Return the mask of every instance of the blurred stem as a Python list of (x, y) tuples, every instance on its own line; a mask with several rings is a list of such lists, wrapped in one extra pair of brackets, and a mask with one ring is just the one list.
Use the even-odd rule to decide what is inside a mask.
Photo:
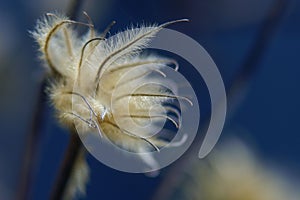
[[(34, 113), (31, 121), (30, 130), (26, 141), (25, 146), (24, 154), (21, 168), (20, 181), (17, 189), (16, 198), (18, 200), (24, 200), (29, 199), (29, 193), (31, 189), (32, 175), (36, 159), (37, 148), (39, 143), (40, 135), (40, 129), (42, 122), (45, 106), (46, 98), (45, 91), (47, 84), (47, 77), (48, 76), (44, 75), (41, 82), (39, 86), (36, 104), (34, 108)], [(67, 11), (67, 15), (74, 20), (76, 19), (83, 1), (84, 0), (71, 0), (69, 7)], [(70, 138), (70, 143), (77, 143), (75, 140), (81, 141), (77, 138), (75, 139), (72, 132), (71, 140)]]
[[(82, 143), (75, 128), (76, 127), (74, 127), (70, 129), (70, 138), (68, 146), (65, 152), (63, 160), (61, 164), (55, 181), (52, 188), (50, 199), (53, 200), (59, 200), (63, 199), (63, 197), (67, 188), (67, 185), (72, 173), (72, 170), (78, 157), (80, 154), (81, 150), (83, 147)], [(83, 3), (83, 0), (71, 0), (69, 8), (67, 12), (67, 14), (70, 18), (70, 19), (74, 20), (79, 17), (78, 16), (81, 7)]]
[(66, 188), (73, 168), (78, 156), (81, 151), (80, 151), (83, 147), (82, 143), (74, 127), (71, 132), (71, 135), (69, 143), (64, 156), (64, 159), (60, 167), (57, 177), (57, 179), (54, 184), (50, 199), (53, 200), (58, 200), (62, 199), (65, 193)]
[(244, 86), (253, 76), (260, 66), (259, 63), (263, 56), (263, 55), (271, 41), (272, 37), (276, 32), (276, 28), (278, 27), (280, 22), (283, 17), (289, 2), (289, 0), (275, 0), (259, 31), (255, 41), (253, 45), (241, 66), (240, 70), (237, 72), (230, 83), (230, 87), (228, 91), (229, 95), (234, 95), (237, 91), (244, 87)]
[(71, 17), (69, 18), (73, 20), (74, 20), (78, 18), (78, 14), (80, 13), (80, 10), (82, 6), (83, 2), (83, 0), (70, 0), (69, 8), (68, 8), (67, 12), (67, 16)]
[[(275, 0), (261, 27), (258, 32), (257, 36), (250, 50), (240, 68), (230, 82), (228, 90), (228, 98), (229, 106), (233, 100), (247, 84), (251, 79), (259, 68), (259, 63), (275, 32), (275, 31), (284, 15), (286, 9), (289, 2), (288, 0)], [(198, 150), (202, 143), (204, 135), (198, 134), (195, 139), (192, 145), (184, 155), (174, 163), (166, 173), (162, 179), (152, 199), (155, 200), (166, 200), (170, 198), (177, 186), (182, 177), (183, 172), (191, 165), (191, 161), (197, 159)], [(208, 120), (203, 120), (207, 123), (208, 123)], [(204, 132), (203, 130), (198, 132)]]
[(39, 85), (36, 106), (33, 108), (35, 109), (33, 115), (31, 122), (30, 128), (30, 132), (28, 135), (25, 145), (26, 145), (24, 153), (22, 166), (21, 169), (21, 178), (19, 183), (19, 187), (17, 193), (17, 199), (24, 200), (29, 198), (28, 194), (31, 188), (30, 189), (32, 175), (32, 171), (35, 165), (36, 155), (38, 145), (40, 137), (40, 132), (39, 132), (41, 125), (40, 120), (42, 120), (44, 111), (46, 95), (45, 94), (46, 78), (43, 78), (40, 84)]

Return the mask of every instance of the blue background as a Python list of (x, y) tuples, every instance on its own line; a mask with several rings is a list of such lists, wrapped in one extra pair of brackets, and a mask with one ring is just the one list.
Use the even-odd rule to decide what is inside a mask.
[[(290, 0), (285, 13), (270, 40), (259, 61), (256, 65), (257, 69), (245, 86), (236, 95), (235, 101), (229, 101), (229, 111), (226, 125), (219, 143), (234, 135), (255, 146), (255, 151), (268, 162), (272, 162), (299, 180), (300, 157), (299, 114), (300, 108), (299, 79), (300, 69), (299, 63), (300, 41), (300, 1)], [(123, 29), (129, 25), (145, 22), (153, 22), (160, 23), (181, 18), (189, 18), (191, 22), (174, 25), (170, 28), (183, 32), (198, 41), (209, 53), (219, 68), (227, 89), (231, 81), (247, 56), (255, 40), (263, 21), (274, 1), (270, 0), (223, 0), (201, 1), (191, 0), (183, 1), (175, 0), (158, 1), (160, 0), (146, 1), (121, 0), (103, 1), (90, 0), (83, 3), (82, 9), (88, 12), (95, 23), (98, 30), (102, 30), (114, 19), (118, 23), (111, 29), (111, 34)], [(36, 1), (32, 0), (26, 1), (17, 0), (7, 1), (1, 0), (0, 5), (0, 22), (1, 26), (0, 41), (0, 120), (1, 129), (0, 140), (0, 199), (12, 199), (15, 194), (19, 180), (22, 161), (26, 138), (29, 132), (31, 118), (35, 107), (38, 94), (38, 85), (44, 70), (37, 58), (37, 47), (27, 31), (33, 29), (37, 18), (46, 12), (57, 10), (64, 11), (67, 7), (69, 1)], [(87, 199), (150, 199), (168, 168), (164, 169), (158, 178), (149, 178), (142, 174), (128, 174), (106, 167), (91, 156), (87, 156), (91, 171), (91, 179), (87, 188)], [(30, 191), (31, 199), (47, 199), (59, 165), (68, 141), (68, 132), (59, 126), (53, 115), (53, 109), (49, 106), (45, 106), (45, 112), (41, 121), (41, 135), (38, 146), (38, 150), (33, 177), (33, 186)], [(204, 91), (202, 107), (203, 112), (209, 111), (208, 94)], [(181, 70), (188, 73), (189, 67), (181, 65)], [(193, 80), (202, 84), (200, 78), (189, 76)]]

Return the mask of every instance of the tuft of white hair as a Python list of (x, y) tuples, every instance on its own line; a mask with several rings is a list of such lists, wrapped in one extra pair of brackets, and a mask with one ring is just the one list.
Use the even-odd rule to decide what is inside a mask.
[[(179, 128), (179, 119), (174, 119), (168, 116), (168, 112), (176, 109), (164, 106), (166, 102), (171, 102), (178, 97), (165, 87), (165, 75), (161, 69), (172, 66), (177, 70), (179, 65), (174, 60), (155, 55), (149, 55), (141, 54), (142, 50), (146, 48), (152, 38), (165, 26), (173, 23), (188, 20), (178, 20), (159, 25), (142, 25), (138, 27), (131, 27), (108, 38), (105, 38), (107, 30), (101, 34), (95, 33), (94, 26), (90, 20), (86, 23), (73, 21), (62, 15), (50, 13), (38, 21), (36, 28), (31, 34), (38, 44), (41, 57), (53, 78), (48, 91), (52, 104), (57, 112), (57, 116), (62, 124), (70, 127), (75, 125), (80, 134), (97, 133), (124, 149), (135, 152), (142, 152), (157, 151), (166, 144), (166, 141), (154, 135), (157, 130), (157, 123), (163, 123), (167, 120), (173, 123), (175, 127)], [(73, 175), (76, 190), (84, 191), (78, 182), (86, 182), (87, 171), (84, 163), (81, 158), (77, 168), (84, 176)], [(73, 24), (88, 27), (88, 32), (80, 36), (72, 27)], [(156, 162), (150, 158), (142, 158), (151, 165)], [(148, 124), (147, 130), (139, 128), (139, 125)], [(156, 73), (160, 76), (148, 76), (152, 73)], [(176, 111), (177, 115), (181, 114)]]

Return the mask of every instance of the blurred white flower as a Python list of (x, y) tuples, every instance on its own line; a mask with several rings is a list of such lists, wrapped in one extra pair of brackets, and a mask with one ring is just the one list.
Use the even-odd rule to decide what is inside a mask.
[(288, 178), (283, 176), (257, 159), (245, 145), (239, 141), (233, 140), (212, 153), (207, 159), (197, 161), (187, 173), (186, 178), (182, 182), (179, 189), (180, 199), (207, 200), (295, 200), (299, 199), (300, 195), (299, 191), (295, 189), (295, 187)]

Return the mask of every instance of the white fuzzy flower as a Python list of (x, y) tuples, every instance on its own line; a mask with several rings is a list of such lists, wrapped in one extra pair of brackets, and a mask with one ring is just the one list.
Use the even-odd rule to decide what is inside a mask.
[[(178, 20), (160, 25), (142, 26), (136, 28), (132, 27), (109, 38), (105, 38), (108, 29), (101, 34), (95, 33), (90, 17), (87, 23), (73, 21), (64, 16), (53, 14), (48, 14), (43, 19), (38, 21), (36, 29), (32, 34), (40, 46), (41, 56), (54, 78), (51, 86), (48, 90), (53, 104), (57, 111), (58, 117), (63, 124), (70, 126), (76, 125), (77, 130), (81, 133), (85, 134), (93, 132), (98, 133), (124, 149), (135, 152), (156, 151), (167, 143), (152, 134), (156, 133), (157, 123), (167, 120), (171, 122), (178, 128), (180, 124), (179, 115), (176, 109), (165, 105), (165, 103), (181, 97), (174, 95), (169, 89), (164, 87), (164, 73), (159, 69), (172, 66), (177, 70), (178, 66), (174, 60), (154, 55), (142, 55), (141, 51), (147, 46), (152, 37), (165, 26), (176, 22), (188, 20)], [(89, 31), (80, 37), (73, 28), (74, 25), (88, 26)], [(150, 124), (146, 131), (140, 132), (137, 124)], [(152, 78), (148, 76), (152, 72), (159, 74), (160, 78)], [(177, 119), (168, 116), (169, 112), (174, 112)], [(160, 106), (162, 109), (153, 109), (153, 106)]]
[(187, 176), (181, 183), (180, 188), (174, 199), (214, 200), (284, 200), (282, 199), (293, 200), (299, 199), (299, 193), (297, 189), (298, 186), (293, 184), (291, 180), (267, 166), (261, 161), (255, 157), (248, 147), (238, 140), (233, 140), (230, 142), (216, 150), (204, 160), (197, 160), (187, 172)]

